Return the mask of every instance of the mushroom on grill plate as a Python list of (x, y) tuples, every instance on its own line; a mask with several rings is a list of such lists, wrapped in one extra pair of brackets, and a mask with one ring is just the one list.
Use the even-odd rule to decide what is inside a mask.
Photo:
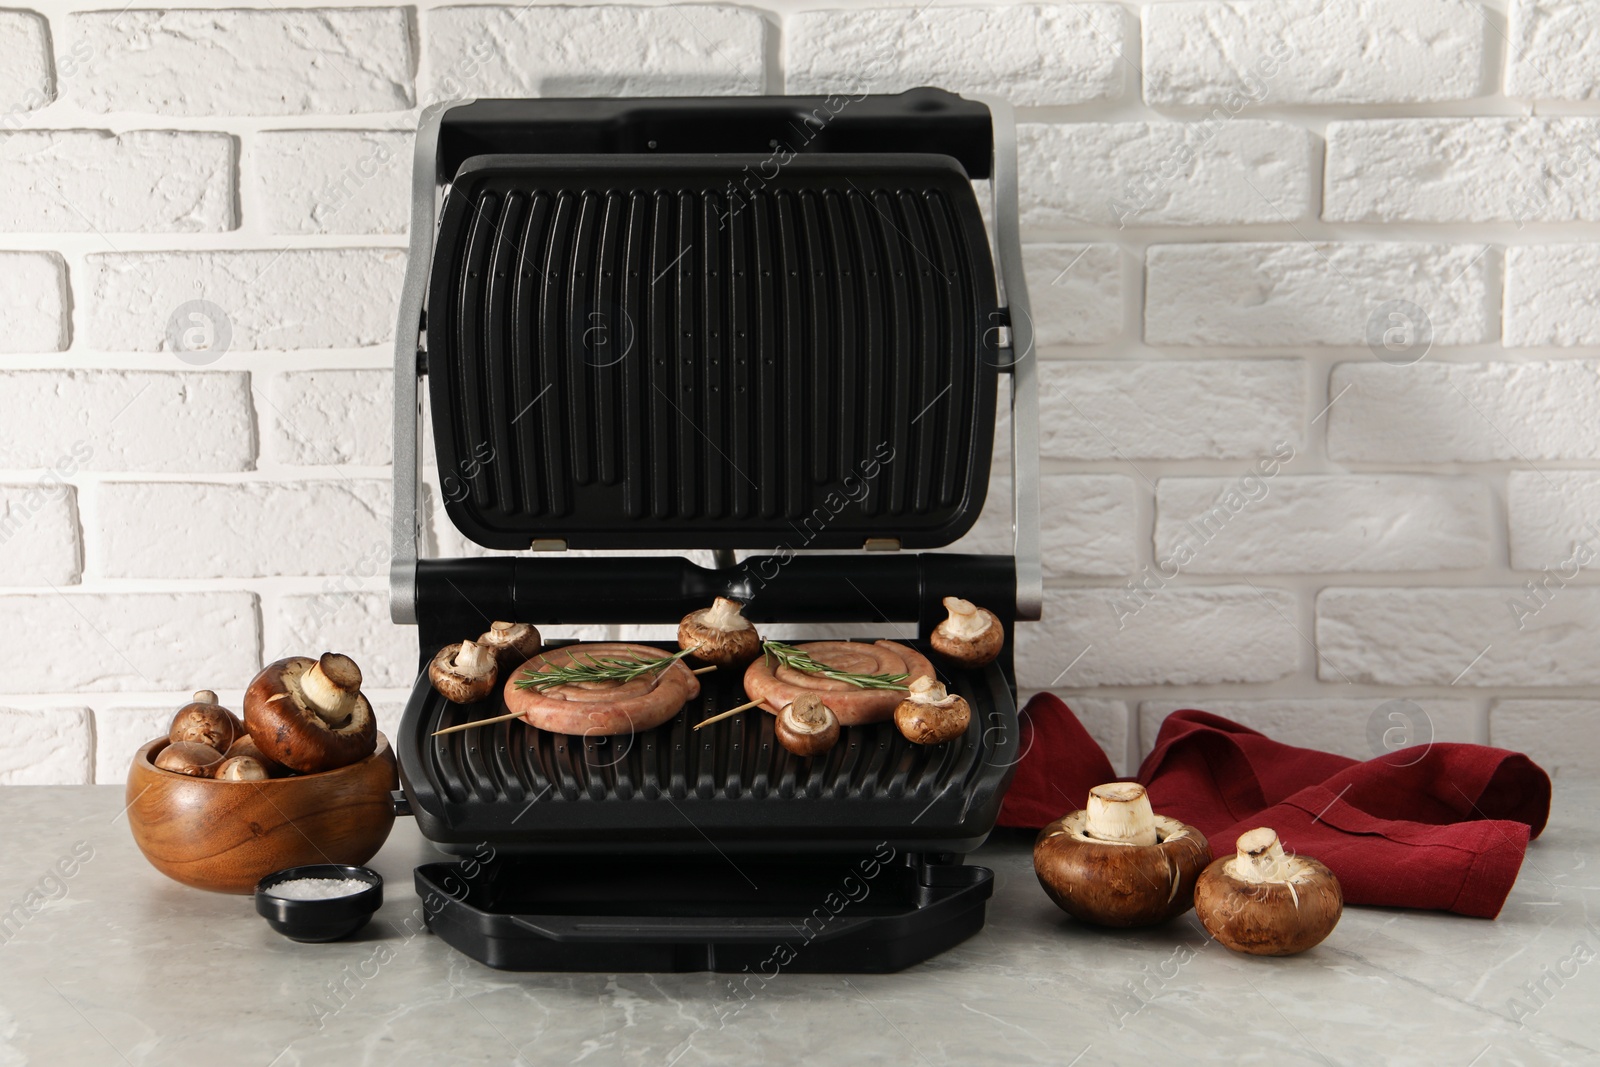
[(495, 654), (488, 646), (468, 640), (441, 648), (429, 666), (429, 677), (435, 689), (449, 701), (458, 704), (470, 704), (483, 699), (493, 691), (498, 679), (498, 667)]
[(680, 622), (677, 635), (680, 649), (691, 650), (697, 660), (723, 667), (747, 663), (760, 656), (762, 644), (757, 630), (741, 613), (743, 605), (740, 601), (718, 596), (711, 607), (688, 613)]
[(488, 647), (494, 654), (499, 668), (504, 672), (520, 665), (542, 650), (542, 643), (539, 631), (531, 624), (494, 621), (489, 629), (478, 638), (477, 644)]
[(895, 708), (894, 721), (901, 734), (909, 740), (920, 745), (940, 744), (962, 736), (971, 722), (971, 711), (967, 701), (959, 695), (948, 693), (944, 685), (932, 677), (921, 677), (909, 683), (909, 695)]
[(970, 602), (956, 597), (945, 597), (942, 602), (950, 614), (933, 631), (930, 642), (935, 650), (956, 665), (970, 669), (984, 666), (997, 658), (1004, 644), (1005, 637), (1003, 625), (993, 613)]
[(819, 755), (833, 748), (840, 736), (841, 730), (838, 718), (817, 694), (803, 693), (780, 711), (776, 717), (775, 735), (780, 744), (795, 756), (808, 757)]

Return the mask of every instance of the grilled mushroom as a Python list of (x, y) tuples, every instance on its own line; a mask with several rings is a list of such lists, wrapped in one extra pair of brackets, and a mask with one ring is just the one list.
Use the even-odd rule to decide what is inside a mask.
[(495, 687), (498, 677), (498, 668), (495, 655), (489, 647), (469, 640), (442, 648), (430, 664), (429, 677), (436, 690), (450, 702), (458, 704), (469, 704), (484, 699)]
[(680, 649), (694, 649), (693, 655), (696, 659), (723, 667), (751, 662), (761, 654), (761, 640), (755, 628), (741, 613), (743, 604), (739, 601), (717, 596), (711, 608), (691, 612), (681, 620), (678, 631), (678, 641)]
[(942, 602), (950, 615), (933, 630), (930, 642), (935, 650), (956, 665), (970, 669), (983, 666), (993, 661), (999, 655), (1005, 640), (1004, 628), (997, 616), (989, 611), (957, 597), (945, 597)]
[(947, 693), (945, 686), (933, 677), (919, 677), (910, 683), (907, 697), (895, 708), (894, 721), (901, 734), (914, 743), (928, 745), (940, 744), (962, 736), (966, 731), (971, 720), (970, 708), (966, 700), (958, 695)]
[(245, 726), (255, 745), (271, 759), (297, 773), (315, 773), (354, 763), (371, 755), (377, 746), (376, 720), (369, 702), (360, 690), (362, 676), (359, 667), (347, 656), (328, 652), (318, 660), (293, 656), (270, 664), (251, 682), (244, 699)]
[(507, 671), (519, 666), (541, 651), (542, 643), (540, 633), (532, 624), (495, 621), (488, 630), (479, 637), (477, 643), (490, 649), (495, 655), (497, 664), (501, 671)]
[(1170, 818), (1154, 814), (1144, 787), (1134, 783), (1113, 783), (1092, 788), (1086, 809), (1071, 813), (1043, 829), (1034, 847), (1034, 866), (1041, 885), (1056, 904), (1079, 920), (1103, 926), (1130, 927), (1153, 925), (1184, 913), (1195, 903), (1194, 883), (1211, 858), (1209, 845), (1199, 830)]
[(270, 776), (261, 762), (249, 756), (237, 756), (224, 759), (214, 775), (217, 780), (232, 781), (266, 781)]
[(1304, 952), (1326, 938), (1342, 915), (1342, 893), (1338, 880), (1328, 868), (1314, 859), (1286, 854), (1274, 830), (1259, 827), (1238, 837), (1235, 855), (1216, 860), (1200, 875), (1195, 892), (1195, 911), (1209, 933), (1228, 949), (1247, 954), (1281, 956)]
[(216, 693), (208, 689), (194, 693), (192, 702), (181, 708), (176, 714), (169, 729), (169, 741), (174, 742), (194, 742), (206, 745), (218, 752), (225, 752), (244, 731), (242, 722), (230, 711), (219, 704)]
[(818, 755), (831, 749), (838, 741), (841, 731), (839, 719), (818, 695), (808, 693), (801, 695), (782, 709), (776, 718), (775, 734), (780, 744), (795, 756), (806, 757)]
[(200, 742), (180, 741), (167, 744), (155, 758), (154, 763), (158, 769), (194, 777), (210, 778), (224, 757), (213, 748)]

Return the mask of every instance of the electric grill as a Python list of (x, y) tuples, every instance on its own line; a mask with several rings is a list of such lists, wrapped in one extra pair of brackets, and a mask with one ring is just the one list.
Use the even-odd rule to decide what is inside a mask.
[[(889, 971), (929, 957), (981, 929), (992, 873), (961, 862), (989, 833), (1018, 753), (1012, 624), (1039, 616), (1036, 389), (1017, 228), (1014, 127), (1006, 104), (921, 89), (887, 96), (469, 101), (430, 109), (417, 135), (410, 257), (396, 333), (393, 618), (419, 626), (419, 675), (396, 738), (405, 807), (451, 860), (419, 866), (415, 877), (429, 927), (460, 950), (496, 968), (558, 970), (722, 970)], [(702, 694), (666, 725), (628, 737), (554, 736), (514, 720), (434, 738), (435, 730), (504, 712), (499, 693), (474, 706), (449, 705), (430, 688), (425, 668), (433, 653), (502, 619), (540, 624), (670, 624), (720, 595), (738, 598), (756, 623), (898, 625), (888, 635), (918, 646), (974, 711), (966, 736), (941, 746), (911, 745), (889, 722), (848, 728), (830, 753), (800, 760), (776, 744), (771, 716), (756, 709), (696, 732), (692, 724), (745, 700), (740, 669), (702, 675)], [(971, 528), (985, 502), (1000, 376), (1010, 378), (1016, 514), (1014, 556), (937, 552)], [(926, 645), (950, 594), (994, 610), (1008, 631), (1001, 659), (981, 670), (952, 669)], [(445, 513), (473, 543), (518, 555), (418, 558), (424, 378)], [(972, 182), (990, 180), (993, 251)], [(712, 550), (712, 567), (669, 551)]]

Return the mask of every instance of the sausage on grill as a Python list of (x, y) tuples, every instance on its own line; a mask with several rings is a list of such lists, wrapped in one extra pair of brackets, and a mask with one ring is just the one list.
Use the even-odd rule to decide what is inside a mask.
[[(817, 692), (845, 727), (890, 719), (905, 694), (904, 690), (860, 688), (848, 682), (812, 675), (782, 665), (775, 668), (770, 657), (763, 655), (748, 666), (743, 683), (750, 699), (762, 701), (762, 709), (774, 714), (804, 692)], [(908, 674), (902, 686), (920, 677), (934, 677), (934, 666), (916, 650), (892, 641), (882, 640), (872, 643), (841, 641), (825, 641), (800, 644), (797, 648), (831, 669), (860, 674)]]
[(615, 735), (648, 730), (670, 720), (689, 701), (700, 694), (699, 680), (681, 660), (674, 662), (664, 670), (626, 681), (602, 681), (561, 684), (546, 689), (518, 688), (517, 681), (525, 679), (527, 671), (543, 671), (552, 666), (583, 665), (591, 657), (655, 660), (667, 654), (657, 647), (625, 643), (581, 643), (539, 653), (511, 673), (503, 690), (507, 710), (520, 716), (527, 724), (549, 732), (583, 736)]

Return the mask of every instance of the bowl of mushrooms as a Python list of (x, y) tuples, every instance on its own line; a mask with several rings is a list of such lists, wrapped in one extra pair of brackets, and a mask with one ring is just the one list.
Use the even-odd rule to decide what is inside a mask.
[(364, 864), (381, 848), (395, 821), (390, 791), (398, 787), (395, 759), (386, 739), (378, 733), (370, 704), (361, 691), (361, 670), (347, 657), (329, 652), (319, 658), (292, 657), (269, 664), (249, 685), (240, 717), (220, 704), (214, 692), (202, 690), (177, 713), (167, 736), (152, 740), (137, 751), (127, 781), (127, 813), (136, 844), (156, 869), (185, 885), (218, 892), (249, 894), (267, 873), (311, 863)]

